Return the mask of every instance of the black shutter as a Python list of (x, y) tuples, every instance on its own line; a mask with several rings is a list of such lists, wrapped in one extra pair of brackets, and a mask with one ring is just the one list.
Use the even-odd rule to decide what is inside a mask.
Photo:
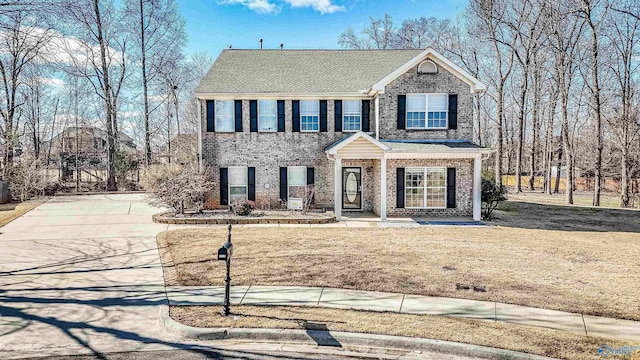
[(342, 100), (335, 100), (334, 103), (334, 112), (335, 128), (335, 132), (342, 132)]
[[(314, 168), (312, 167), (307, 167), (307, 182), (308, 188), (309, 188), (315, 184), (315, 175)], [(315, 196), (311, 199), (311, 203), (314, 203), (315, 201)]]
[(397, 168), (396, 171), (397, 175), (396, 182), (397, 189), (396, 190), (396, 208), (405, 208), (405, 168)]
[(327, 100), (320, 100), (319, 107), (319, 112), (320, 110), (319, 117), (319, 131), (322, 132), (327, 132)]
[(370, 130), (370, 100), (362, 100), (362, 131), (367, 132), (371, 131)]
[(220, 168), (220, 205), (229, 205), (228, 200), (228, 168)]
[(278, 128), (278, 132), (285, 132), (285, 101), (283, 100), (278, 100), (277, 103), (277, 108)]
[(235, 100), (235, 132), (242, 132), (242, 100)]
[(288, 193), (287, 176), (287, 167), (280, 167), (280, 200), (285, 201), (289, 200), (287, 195)]
[(456, 208), (456, 168), (447, 168), (447, 208)]
[(449, 94), (448, 97), (448, 128), (453, 130), (457, 129), (457, 94)]
[(255, 167), (248, 167), (248, 200), (253, 201), (257, 200), (256, 199), (255, 194)]
[(293, 127), (292, 131), (295, 132), (300, 132), (300, 101), (298, 100), (293, 100), (292, 103), (292, 123)]
[(206, 114), (207, 122), (206, 131), (209, 132), (215, 132), (215, 101), (213, 100), (207, 100), (206, 103)]
[(406, 95), (398, 95), (397, 100), (397, 129), (405, 129), (405, 125), (406, 121), (405, 122), (406, 114)]
[(250, 100), (250, 132), (258, 132), (258, 116), (257, 111), (258, 113), (257, 104), (257, 100)]

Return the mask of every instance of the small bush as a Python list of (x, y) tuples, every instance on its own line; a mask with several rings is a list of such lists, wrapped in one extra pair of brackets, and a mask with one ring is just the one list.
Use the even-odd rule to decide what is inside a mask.
[(151, 203), (156, 205), (167, 206), (171, 207), (176, 214), (184, 214), (185, 209), (190, 209), (197, 212), (201, 212), (204, 208), (206, 194), (212, 190), (213, 184), (210, 174), (210, 170), (206, 167), (199, 169), (197, 165), (170, 165), (168, 166), (153, 166), (147, 169), (141, 180), (145, 188), (152, 196)]
[(481, 196), (483, 212), (483, 218), (487, 220), (491, 219), (492, 213), (497, 207), (500, 203), (507, 200), (506, 195), (506, 189), (503, 185), (499, 184), (492, 180), (482, 179), (482, 187)]
[(251, 214), (252, 212), (256, 207), (256, 203), (253, 201), (242, 199), (243, 200), (236, 201), (231, 204), (230, 209), (231, 212), (238, 216), (247, 216)]
[(17, 197), (20, 201), (24, 201), (33, 197), (44, 195), (48, 189), (54, 186), (54, 182), (50, 180), (42, 170), (45, 166), (41, 159), (36, 159), (33, 155), (22, 155), (20, 160), (13, 164), (9, 169), (8, 174), (8, 178), (10, 185), (10, 191), (13, 197)]

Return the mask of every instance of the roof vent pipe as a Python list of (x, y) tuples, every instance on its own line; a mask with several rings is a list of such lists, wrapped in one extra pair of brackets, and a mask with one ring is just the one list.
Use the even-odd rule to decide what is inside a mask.
[(282, 50), (284, 45), (282, 42), (280, 45), (280, 49)]
[(263, 47), (263, 39), (262, 38), (259, 40), (260, 44), (260, 48), (262, 51)]

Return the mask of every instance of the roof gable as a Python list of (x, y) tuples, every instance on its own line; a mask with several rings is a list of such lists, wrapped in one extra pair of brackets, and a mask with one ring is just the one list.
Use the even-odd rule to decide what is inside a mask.
[(384, 92), (385, 86), (425, 60), (431, 60), (469, 85), (472, 93), (482, 92), (486, 90), (486, 86), (476, 78), (469, 73), (452, 62), (432, 48), (427, 48), (419, 54), (387, 75), (379, 81), (373, 85), (372, 89), (376, 91)]

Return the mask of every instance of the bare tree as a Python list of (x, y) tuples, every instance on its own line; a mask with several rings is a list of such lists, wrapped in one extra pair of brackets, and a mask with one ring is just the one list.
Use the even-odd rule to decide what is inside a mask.
[(18, 108), (23, 104), (24, 99), (20, 98), (19, 90), (23, 85), (23, 73), (28, 66), (39, 59), (42, 51), (49, 39), (51, 34), (35, 14), (29, 14), (19, 11), (12, 11), (1, 15), (0, 22), (0, 74), (2, 82), (0, 109), (0, 117), (4, 120), (0, 129), (5, 147), (3, 162), (3, 175), (13, 162), (13, 149), (18, 139), (16, 131), (18, 127), (16, 115)]
[(103, 107), (108, 148), (107, 153), (107, 191), (117, 191), (115, 172), (115, 157), (118, 127), (117, 122), (117, 100), (119, 92), (119, 85), (124, 79), (124, 70), (120, 71), (114, 82), (114, 67), (122, 65), (118, 58), (124, 54), (126, 40), (122, 40), (122, 29), (117, 27), (119, 20), (113, 3), (105, 0), (94, 0), (90, 2), (78, 2), (67, 0), (64, 14), (72, 23), (73, 32), (83, 40), (80, 44), (84, 49), (78, 57), (72, 56), (77, 54), (70, 54), (73, 65), (71, 69), (74, 75), (83, 77), (90, 81), (96, 94), (103, 101)]
[(493, 56), (495, 56), (496, 93), (495, 97), (496, 105), (497, 141), (496, 147), (495, 176), (497, 183), (502, 184), (503, 163), (503, 154), (504, 156), (503, 140), (504, 132), (503, 128), (504, 112), (504, 94), (505, 88), (513, 67), (515, 55), (514, 47), (504, 45), (511, 43), (516, 40), (507, 25), (505, 25), (503, 12), (506, 8), (506, 4), (501, 0), (471, 0), (469, 4), (469, 8), (472, 15), (476, 17), (477, 21), (476, 31), (484, 35), (486, 40), (490, 42), (493, 49)]
[(607, 35), (615, 61), (610, 62), (610, 68), (617, 86), (617, 90), (614, 96), (616, 104), (621, 106), (614, 106), (614, 115), (607, 120), (614, 136), (615, 142), (620, 151), (620, 173), (621, 177), (620, 206), (625, 207), (630, 206), (630, 197), (629, 180), (632, 163), (630, 156), (631, 146), (640, 138), (640, 125), (638, 121), (638, 111), (634, 110), (633, 101), (637, 94), (637, 88), (634, 84), (633, 77), (637, 72), (640, 65), (635, 59), (640, 53), (640, 17), (632, 15), (640, 10), (640, 5), (635, 1), (628, 0), (619, 3), (614, 11), (618, 16), (609, 20)]
[(174, 0), (126, 0), (126, 10), (130, 19), (135, 20), (135, 24), (130, 27), (133, 32), (139, 58), (143, 89), (144, 150), (145, 163), (148, 167), (151, 162), (151, 135), (150, 122), (151, 110), (149, 98), (150, 88), (154, 83), (157, 76), (168, 63), (175, 63), (181, 55), (181, 51), (186, 40), (185, 23), (178, 10), (177, 5)]
[(377, 18), (369, 17), (370, 23), (371, 24), (362, 31), (363, 37), (359, 37), (356, 35), (351, 27), (341, 34), (338, 40), (338, 44), (344, 48), (357, 49), (390, 49), (393, 45), (395, 34), (392, 18), (389, 14), (385, 14), (383, 18)]

